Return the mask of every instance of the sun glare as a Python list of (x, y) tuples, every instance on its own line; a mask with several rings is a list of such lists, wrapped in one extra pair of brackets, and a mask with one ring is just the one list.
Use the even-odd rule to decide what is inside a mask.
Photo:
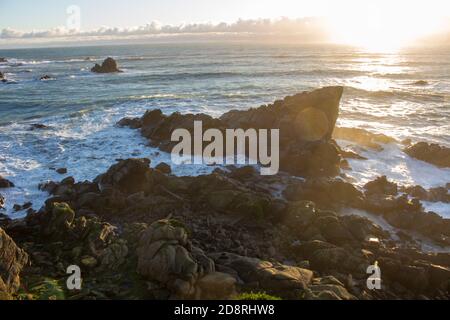
[(365, 1), (360, 1), (353, 3), (345, 8), (338, 9), (330, 15), (330, 20), (332, 33), (332, 37), (335, 42), (364, 47), (367, 51), (393, 52), (404, 46), (414, 44), (414, 41), (440, 30), (443, 21), (442, 15), (450, 11), (450, 4), (443, 5), (446, 12), (439, 12), (436, 8), (432, 8), (423, 2), (411, 1), (407, 2), (399, 1), (386, 1), (380, 0), (378, 3), (364, 4)]

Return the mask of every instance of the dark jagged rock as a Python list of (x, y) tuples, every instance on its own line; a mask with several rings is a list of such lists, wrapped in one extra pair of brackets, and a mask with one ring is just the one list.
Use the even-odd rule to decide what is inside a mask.
[(21, 249), (15, 243), (6, 233), (1, 227), (0, 229), (0, 298), (4, 295), (12, 295), (19, 289), (20, 283), (20, 274), (23, 268), (28, 261), (28, 255)]
[(6, 200), (2, 194), (0, 194), (0, 209), (2, 209), (6, 203)]
[(8, 61), (6, 58), (2, 57), (0, 57), (0, 63), (7, 63)]
[(14, 184), (10, 181), (6, 179), (1, 176), (0, 177), (0, 189), (5, 188), (10, 188), (14, 187)]
[(450, 203), (450, 195), (448, 191), (450, 189), (446, 187), (438, 187), (427, 190), (420, 186), (404, 186), (399, 189), (403, 192), (406, 193), (412, 197), (416, 198), (423, 201), (435, 202), (439, 202)]
[(246, 111), (230, 111), (218, 119), (202, 114), (195, 115), (175, 113), (169, 116), (163, 115), (161, 110), (148, 111), (140, 120), (132, 119), (123, 119), (118, 125), (129, 125), (133, 127), (141, 127), (141, 134), (150, 140), (152, 144), (159, 147), (164, 151), (170, 152), (176, 143), (171, 141), (171, 136), (174, 128), (183, 128), (192, 133), (194, 128), (194, 121), (203, 121), (203, 130), (216, 129), (223, 131), (227, 129), (280, 129), (280, 162), (281, 170), (300, 176), (333, 176), (339, 174), (341, 159), (339, 149), (331, 138), (339, 111), (339, 104), (343, 91), (343, 87), (328, 87), (291, 96), (270, 105)]
[(40, 77), (39, 80), (41, 81), (45, 81), (54, 79), (54, 78), (48, 75), (44, 75)]
[(425, 142), (420, 142), (404, 150), (405, 153), (412, 157), (429, 163), (435, 165), (439, 167), (450, 167), (450, 148), (449, 148), (435, 144), (429, 144)]
[(30, 125), (30, 129), (31, 131), (36, 130), (43, 130), (51, 128), (43, 124), (37, 123), (36, 124), (32, 124)]
[(140, 118), (122, 118), (117, 124), (117, 126), (122, 127), (129, 127), (133, 129), (137, 129), (142, 127), (142, 122)]
[(367, 196), (374, 195), (389, 195), (396, 196), (398, 193), (398, 187), (395, 183), (388, 181), (386, 176), (383, 176), (379, 177), (373, 181), (367, 183), (364, 187)]
[(101, 66), (98, 64), (95, 65), (91, 70), (92, 72), (97, 73), (113, 73), (122, 72), (122, 71), (118, 69), (118, 65), (116, 61), (112, 58), (110, 57), (106, 59), (105, 59)]

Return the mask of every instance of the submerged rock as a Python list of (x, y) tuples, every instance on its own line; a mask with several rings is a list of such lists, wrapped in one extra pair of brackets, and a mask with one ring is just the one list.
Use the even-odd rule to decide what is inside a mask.
[(404, 150), (405, 153), (412, 157), (429, 163), (435, 165), (439, 167), (450, 167), (450, 149), (444, 146), (440, 146), (436, 144), (429, 144), (425, 142), (420, 142)]
[(420, 86), (425, 86), (429, 85), (429, 82), (428, 82), (424, 80), (419, 80), (415, 82), (414, 81), (413, 85)]
[(39, 80), (41, 81), (45, 81), (54, 79), (54, 78), (48, 75), (44, 75), (40, 77)]
[(118, 65), (116, 61), (112, 58), (110, 57), (106, 59), (105, 59), (101, 66), (98, 64), (95, 65), (91, 70), (92, 72), (97, 73), (113, 73), (122, 72), (122, 71), (118, 69)]

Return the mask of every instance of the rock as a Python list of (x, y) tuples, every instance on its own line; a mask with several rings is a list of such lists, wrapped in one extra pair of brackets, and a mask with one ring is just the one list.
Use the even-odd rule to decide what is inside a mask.
[(6, 79), (4, 74), (1, 72), (0, 73), (0, 80)]
[(31, 131), (36, 130), (42, 130), (49, 129), (49, 127), (43, 124), (35, 123), (37, 124), (32, 124), (30, 125), (30, 129)]
[(380, 195), (391, 195), (396, 196), (398, 193), (398, 187), (395, 183), (391, 182), (388, 181), (386, 176), (381, 176), (383, 177), (379, 177), (373, 181), (367, 183), (364, 187), (366, 191), (366, 195), (371, 195), (375, 194)]
[(439, 167), (450, 167), (450, 148), (449, 148), (435, 144), (429, 144), (425, 142), (420, 142), (410, 147), (405, 149), (404, 152), (410, 156), (419, 160), (424, 161)]
[(109, 168), (107, 172), (97, 177), (94, 181), (99, 184), (102, 188), (110, 187), (114, 187), (127, 194), (131, 194), (143, 191), (151, 191), (152, 187), (152, 171), (149, 166), (151, 162), (149, 159), (129, 159), (119, 161), (118, 163)]
[(187, 231), (183, 225), (174, 220), (161, 220), (154, 223), (146, 230), (142, 236), (137, 250), (138, 256), (138, 261), (137, 272), (142, 276), (150, 280), (155, 281), (167, 288), (174, 297), (185, 298), (194, 297), (196, 290), (196, 284), (198, 279), (207, 274), (214, 272), (214, 263), (206, 257), (200, 249), (195, 249), (191, 248), (188, 242), (188, 236)]
[(118, 69), (118, 67), (117, 63), (114, 59), (109, 57), (110, 58), (105, 59), (101, 66), (98, 64), (95, 65), (91, 70), (92, 72), (97, 73), (111, 73), (122, 72), (122, 71)]
[(103, 250), (100, 257), (101, 263), (101, 267), (106, 270), (117, 270), (125, 263), (129, 253), (129, 249), (125, 240), (120, 239), (110, 244), (107, 248)]
[(341, 248), (329, 243), (317, 240), (313, 240), (302, 244), (293, 248), (294, 251), (302, 257), (310, 261), (311, 266), (313, 270), (328, 271), (336, 270), (345, 273), (353, 273), (357, 272), (364, 273), (368, 263), (363, 256), (356, 253), (357, 252), (351, 253), (345, 249)]
[(0, 228), (0, 295), (7, 295), (14, 294), (19, 289), (20, 283), (20, 273), (28, 261), (28, 255), (16, 245), (14, 241), (6, 234), (4, 230)]
[(161, 172), (165, 174), (171, 174), (172, 170), (170, 166), (170, 165), (167, 164), (163, 162), (159, 164), (155, 167), (155, 169), (160, 171)]
[(409, 289), (410, 289), (416, 292), (420, 292), (426, 289), (429, 284), (429, 280), (426, 269), (422, 267), (418, 267), (404, 264), (400, 261), (388, 258), (380, 258), (378, 262), (382, 273), (382, 277), (385, 277), (397, 282)]
[(40, 77), (39, 80), (42, 81), (52, 80), (53, 78), (51, 76), (47, 75), (44, 75)]
[(237, 291), (236, 286), (237, 282), (236, 278), (228, 274), (219, 272), (215, 272), (202, 277), (197, 283), (197, 288), (196, 299), (201, 300), (220, 300), (229, 299), (236, 295)]
[(55, 170), (57, 171), (56, 172), (59, 174), (64, 175), (62, 174), (67, 174), (68, 170), (65, 168), (59, 168)]
[(32, 207), (32, 203), (31, 202), (27, 202), (22, 205), (15, 204), (13, 207), (13, 210), (17, 212), (20, 211), (26, 210)]
[(5, 206), (6, 202), (6, 201), (5, 197), (1, 194), (0, 195), (0, 209), (1, 209)]
[(426, 86), (430, 84), (426, 81), (424, 80), (419, 80), (415, 82), (414, 81), (413, 85), (420, 86)]
[(336, 127), (333, 133), (333, 137), (336, 139), (341, 140), (351, 141), (357, 143), (358, 145), (373, 149), (380, 151), (384, 148), (379, 144), (384, 144), (395, 143), (396, 140), (383, 134), (378, 134), (362, 129), (356, 128)]
[(213, 255), (216, 264), (229, 269), (234, 270), (239, 277), (249, 289), (258, 290), (277, 295), (284, 298), (298, 298), (300, 293), (304, 292), (313, 279), (313, 272), (306, 269), (278, 264), (273, 264), (267, 261), (263, 261), (255, 258), (244, 257), (229, 253), (222, 253)]
[(314, 279), (313, 284), (309, 287), (306, 295), (306, 299), (311, 300), (356, 300), (356, 297), (349, 293), (342, 283), (334, 277), (330, 276), (326, 277)]
[(140, 118), (122, 118), (117, 124), (117, 126), (122, 127), (129, 127), (133, 129), (137, 129), (142, 127), (142, 122)]
[[(310, 92), (306, 92), (285, 98), (270, 105), (244, 111), (233, 110), (216, 119), (204, 114), (183, 114), (177, 113), (167, 116), (163, 114), (161, 110), (155, 110), (147, 111), (141, 119), (139, 124), (142, 123), (141, 134), (150, 140), (151, 144), (160, 148), (164, 151), (170, 152), (177, 143), (171, 141), (172, 131), (176, 128), (181, 128), (193, 133), (195, 121), (202, 121), (204, 131), (211, 129), (217, 129), (223, 132), (227, 129), (263, 129), (280, 128), (280, 162), (281, 170), (300, 176), (334, 176), (338, 174), (340, 169), (341, 157), (338, 148), (331, 140), (332, 133), (339, 113), (339, 104), (343, 91), (343, 87), (328, 87)], [(118, 123), (125, 124), (138, 123), (136, 120), (125, 119)]]
[(0, 57), (0, 63), (7, 63), (8, 61), (6, 58), (2, 57)]
[(75, 212), (71, 209), (69, 205), (65, 203), (53, 203), (50, 210), (46, 214), (44, 218), (46, 220), (42, 226), (44, 236), (50, 237), (55, 239), (59, 239), (64, 238), (67, 233), (73, 229), (73, 224), (75, 217)]
[(0, 175), (0, 189), (5, 188), (11, 188), (15, 186), (12, 182), (4, 178)]

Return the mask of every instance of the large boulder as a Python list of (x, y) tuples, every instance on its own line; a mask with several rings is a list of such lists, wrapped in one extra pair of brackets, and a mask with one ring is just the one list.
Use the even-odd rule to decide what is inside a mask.
[(94, 181), (100, 185), (100, 187), (104, 189), (108, 187), (112, 187), (117, 189), (124, 193), (131, 194), (142, 191), (151, 191), (152, 185), (152, 171), (149, 166), (151, 162), (149, 159), (129, 159), (119, 161), (118, 163), (109, 168), (107, 172), (97, 177)]
[(304, 292), (313, 279), (313, 272), (307, 269), (279, 264), (264, 261), (254, 258), (245, 257), (229, 253), (221, 253), (212, 256), (214, 259), (218, 269), (237, 275), (247, 289), (263, 291), (286, 298), (297, 299)]
[(420, 142), (404, 150), (408, 155), (412, 157), (435, 165), (439, 167), (450, 167), (450, 148), (444, 146), (440, 146), (436, 144), (429, 144), (425, 142)]
[(96, 64), (91, 70), (92, 72), (97, 73), (114, 73), (121, 72), (123, 71), (119, 70), (117, 62), (112, 58), (110, 57), (106, 59), (105, 59), (102, 65)]
[[(137, 271), (140, 275), (161, 285), (168, 289), (172, 297), (183, 298), (190, 298), (195, 297), (197, 289), (197, 281), (204, 276), (214, 272), (215, 270), (214, 262), (205, 255), (202, 250), (192, 247), (188, 239), (188, 233), (185, 227), (177, 221), (173, 220), (161, 220), (154, 223), (143, 233), (137, 250), (138, 256), (138, 262)], [(206, 285), (203, 285), (204, 290)]]
[(16, 245), (14, 241), (6, 234), (4, 230), (0, 228), (0, 298), (13, 294), (17, 291), (20, 285), (20, 273), (22, 269), (28, 261), (28, 255)]

